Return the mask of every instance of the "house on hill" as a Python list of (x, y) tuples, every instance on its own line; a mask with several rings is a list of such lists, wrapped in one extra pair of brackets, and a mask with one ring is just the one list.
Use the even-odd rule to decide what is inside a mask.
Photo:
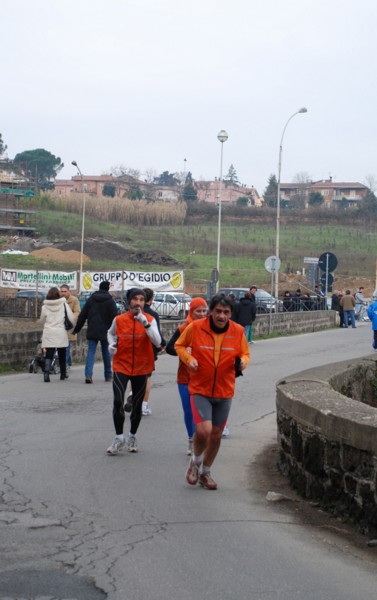
[(282, 204), (288, 207), (292, 203), (301, 202), (303, 208), (309, 206), (309, 198), (311, 193), (320, 193), (324, 201), (323, 206), (328, 208), (345, 207), (351, 207), (358, 206), (360, 202), (369, 190), (367, 186), (357, 182), (334, 182), (331, 177), (326, 180), (313, 181), (302, 183), (280, 183), (280, 196)]
[[(238, 185), (234, 183), (228, 183), (223, 181), (221, 188), (221, 202), (231, 204), (236, 202), (241, 197), (248, 197), (248, 206), (261, 206), (263, 201), (254, 187), (247, 187), (242, 185)], [(214, 203), (218, 204), (220, 195), (220, 180), (216, 179), (213, 181), (201, 181), (195, 182), (195, 186), (198, 196), (198, 201)]]

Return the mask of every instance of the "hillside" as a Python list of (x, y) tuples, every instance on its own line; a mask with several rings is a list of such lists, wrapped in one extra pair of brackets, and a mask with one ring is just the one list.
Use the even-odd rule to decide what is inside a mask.
[[(94, 202), (86, 219), (84, 253), (91, 261), (85, 264), (87, 269), (112, 269), (116, 268), (135, 269), (184, 269), (187, 286), (191, 291), (202, 291), (216, 263), (217, 241), (217, 207), (203, 204), (190, 207), (186, 214), (175, 210), (179, 217), (175, 221), (168, 215), (165, 202), (163, 207), (167, 222), (155, 224), (152, 217), (143, 225), (135, 202), (130, 205), (139, 218), (135, 225), (129, 210), (122, 212), (122, 219), (116, 212), (119, 201), (106, 205), (112, 209), (108, 217), (104, 213), (103, 203), (97, 217)], [(376, 220), (353, 214), (313, 213), (306, 211), (300, 214), (282, 211), (280, 232), (281, 283), (289, 289), (301, 282), (305, 285), (305, 278), (300, 274), (305, 266), (303, 260), (305, 256), (316, 257), (328, 250), (338, 257), (338, 266), (335, 276), (335, 288), (354, 287), (362, 284), (369, 290), (374, 289), (377, 249)], [(221, 285), (243, 286), (253, 283), (269, 289), (271, 276), (264, 268), (264, 260), (275, 253), (276, 223), (274, 211), (266, 209), (247, 209), (223, 206), (221, 235)], [(61, 200), (59, 205), (39, 209), (39, 247), (45, 243), (64, 251), (80, 251), (81, 216), (79, 211), (62, 211)], [(1, 256), (1, 266), (31, 268), (50, 268), (58, 266), (52, 258), (31, 256), (25, 257)], [(3, 240), (3, 248), (26, 244), (26, 239), (17, 241)], [(79, 268), (75, 259), (70, 268)]]

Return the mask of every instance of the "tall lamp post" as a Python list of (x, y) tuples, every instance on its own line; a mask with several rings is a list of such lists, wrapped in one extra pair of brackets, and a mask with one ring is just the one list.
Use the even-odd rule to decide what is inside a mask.
[(72, 165), (76, 167), (79, 174), (81, 178), (82, 191), (83, 197), (82, 222), (81, 243), (80, 261), (79, 280), (79, 292), (81, 292), (82, 269), (83, 265), (83, 259), (84, 241), (85, 219), (85, 214), (86, 196), (84, 187), (83, 176), (81, 171), (76, 161), (72, 161)]
[(218, 213), (218, 230), (217, 253), (217, 266), (216, 264), (217, 272), (217, 276), (216, 291), (219, 287), (220, 259), (221, 232), (221, 217), (222, 195), (222, 190), (223, 168), (223, 144), (228, 140), (228, 133), (224, 130), (222, 130), (218, 133), (217, 138), (221, 144), (220, 174), (219, 188), (218, 201), (219, 208)]
[[(275, 253), (276, 259), (280, 258), (279, 254), (280, 252), (280, 206), (281, 202), (280, 195), (281, 175), (282, 153), (284, 135), (287, 127), (289, 123), (296, 115), (307, 112), (307, 108), (303, 107), (297, 111), (290, 116), (285, 125), (282, 133), (279, 150), (278, 176), (277, 189), (277, 202), (276, 225), (276, 246)], [(279, 272), (277, 268), (275, 271), (275, 281), (274, 294), (276, 298), (278, 298), (279, 288)]]

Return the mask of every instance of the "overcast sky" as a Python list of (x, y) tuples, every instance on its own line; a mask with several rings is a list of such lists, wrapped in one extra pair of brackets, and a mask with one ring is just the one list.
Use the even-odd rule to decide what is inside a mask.
[(224, 147), (223, 172), (233, 163), (242, 184), (253, 185), (263, 194), (270, 173), (277, 174), (280, 139), (289, 116), (305, 105), (309, 112), (295, 116), (287, 127), (283, 141), (282, 182), (291, 181), (298, 172), (307, 172), (313, 180), (331, 177), (336, 181), (365, 181), (370, 174), (377, 178), (377, 113), (376, 74), (377, 38), (377, 0), (368, 0), (98, 0), (2, 0), (0, 18), (1, 52), (0, 129), (10, 157), (25, 150), (44, 148), (61, 158), (66, 165), (58, 177), (69, 178), (77, 172), (70, 162), (76, 159), (84, 175), (101, 174), (120, 164), (137, 169), (178, 172), (186, 168), (196, 178), (212, 179), (220, 174), (220, 144), (216, 134), (224, 128), (230, 136)]

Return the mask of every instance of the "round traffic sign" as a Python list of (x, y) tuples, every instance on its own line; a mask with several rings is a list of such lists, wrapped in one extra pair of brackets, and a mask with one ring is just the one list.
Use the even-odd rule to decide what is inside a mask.
[(337, 258), (333, 253), (329, 252), (326, 252), (320, 255), (318, 262), (318, 265), (321, 270), (327, 272), (325, 271), (331, 272), (335, 270), (337, 266), (338, 263)]
[(321, 275), (321, 282), (323, 287), (325, 287), (326, 285), (326, 279), (327, 279), (327, 288), (328, 288), (333, 285), (334, 280), (334, 276), (330, 273), (327, 274), (327, 278), (326, 276), (326, 272)]
[(280, 258), (279, 258), (275, 256), (269, 256), (265, 261), (264, 265), (266, 270), (271, 273), (275, 273), (275, 272), (279, 271), (281, 264)]

